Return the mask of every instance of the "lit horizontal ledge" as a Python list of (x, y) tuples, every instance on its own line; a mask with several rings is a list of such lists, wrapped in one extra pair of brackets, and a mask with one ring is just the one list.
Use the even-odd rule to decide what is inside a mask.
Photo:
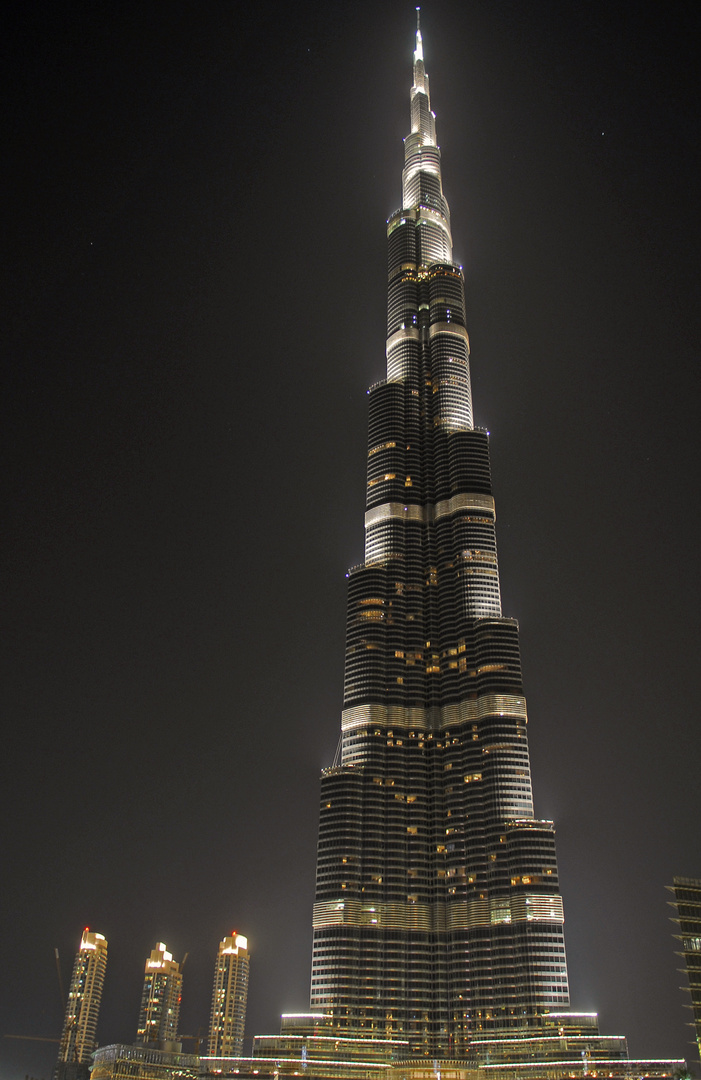
[(442, 901), (433, 904), (392, 902), (386, 903), (371, 903), (344, 898), (314, 903), (313, 928), (320, 929), (335, 926), (375, 926), (379, 929), (397, 929), (446, 932), (512, 923), (541, 922), (560, 924), (564, 923), (562, 899), (559, 895), (519, 894), (506, 901), (475, 898), (446, 903)]
[(342, 730), (346, 732), (374, 724), (396, 728), (423, 730), (439, 730), (492, 716), (507, 716), (527, 721), (526, 700), (522, 695), (487, 694), (480, 697), (445, 705), (426, 708), (372, 703), (350, 707), (342, 711)]
[(452, 245), (450, 227), (446, 218), (441, 211), (422, 205), (404, 206), (392, 213), (387, 222), (387, 232), (388, 238), (394, 230), (402, 225), (410, 223), (418, 225), (422, 223), (428, 223), (435, 224), (444, 231)]
[(393, 520), (415, 521), (425, 523), (448, 516), (463, 510), (475, 510), (486, 511), (495, 516), (495, 503), (493, 497), (488, 495), (460, 493), (447, 500), (441, 500), (434, 504), (415, 504), (394, 502), (384, 503), (370, 509), (365, 513), (365, 525), (366, 529), (378, 523)]
[(439, 334), (447, 334), (464, 339), (466, 341), (469, 353), (469, 338), (467, 330), (464, 326), (454, 322), (437, 322), (429, 326), (429, 338), (433, 338)]
[[(480, 1071), (484, 1070), (484, 1075), (506, 1073), (512, 1073), (518, 1076), (531, 1076), (540, 1080), (545, 1076), (560, 1078), (564, 1076), (622, 1078), (657, 1077), (669, 1077), (676, 1074), (678, 1069), (685, 1066), (686, 1062), (682, 1059), (591, 1058), (583, 1062), (582, 1057), (572, 1059), (538, 1060), (537, 1055), (532, 1055), (525, 1061), (516, 1061), (496, 1063), (480, 1063)], [(599, 1036), (597, 1038), (605, 1039), (609, 1036)]]
[(397, 330), (387, 338), (386, 349), (388, 351), (398, 343), (405, 340), (410, 340), (419, 341), (419, 331), (417, 327), (408, 327)]
[[(240, 1068), (220, 1068), (218, 1063), (240, 1065), (243, 1076), (247, 1076), (252, 1072), (261, 1074), (261, 1080), (265, 1077), (278, 1077), (281, 1073), (281, 1058), (284, 1058), (285, 1075), (300, 1076), (308, 1066), (323, 1067), (333, 1067), (334, 1075), (338, 1075), (338, 1070), (342, 1067), (346, 1069), (353, 1067), (360, 1076), (365, 1077), (369, 1068), (387, 1070), (391, 1068), (391, 1063), (378, 1061), (365, 1060), (345, 1061), (337, 1057), (329, 1059), (310, 1057), (296, 1057), (279, 1054), (275, 1057), (259, 1055), (249, 1058), (202, 1058), (207, 1074), (214, 1072), (238, 1073)], [(293, 1065), (300, 1065), (299, 1071), (291, 1071)], [(283, 1040), (289, 1036), (277, 1035), (276, 1039)], [(314, 1069), (310, 1067), (310, 1072), (314, 1076)], [(254, 1036), (256, 1040), (264, 1036)]]

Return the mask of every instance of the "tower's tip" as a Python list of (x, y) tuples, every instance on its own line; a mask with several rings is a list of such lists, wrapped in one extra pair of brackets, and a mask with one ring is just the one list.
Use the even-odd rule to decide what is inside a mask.
[(416, 30), (416, 46), (414, 56), (414, 61), (423, 60), (422, 37), (420, 27), (420, 8), (418, 5), (416, 8), (417, 25)]

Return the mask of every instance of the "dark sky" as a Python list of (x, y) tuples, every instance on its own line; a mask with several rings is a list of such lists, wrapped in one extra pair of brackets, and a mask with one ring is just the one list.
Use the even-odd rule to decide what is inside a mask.
[[(2, 1032), (57, 1036), (62, 1020), (53, 949), (59, 947), (66, 982), (83, 925), (107, 935), (109, 956), (100, 1041), (134, 1040), (144, 959), (158, 939), (186, 960), (181, 1028), (188, 1034), (207, 1026), (216, 943), (234, 928), (250, 937), (252, 959), (248, 1033), (276, 1031), (280, 1012), (307, 1008), (319, 769), (332, 760), (340, 724), (346, 567), (361, 561), (367, 389), (384, 372), (385, 219), (400, 202), (401, 140), (408, 130), (413, 3), (258, 3), (19, 4), (3, 29), (4, 419), (2, 980)], [(603, 1032), (628, 1035), (633, 1056), (693, 1056), (665, 889), (675, 873), (701, 877), (699, 704), (699, 225), (698, 6), (549, 0), (428, 0), (421, 17), (457, 256), (465, 266), (477, 421), (491, 430), (504, 610), (521, 621), (536, 812), (556, 821), (574, 1008), (599, 1011)], [(55, 1046), (1, 1039), (0, 1080), (49, 1076)]]

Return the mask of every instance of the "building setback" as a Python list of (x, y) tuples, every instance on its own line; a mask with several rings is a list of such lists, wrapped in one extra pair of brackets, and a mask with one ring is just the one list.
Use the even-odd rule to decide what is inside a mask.
[(107, 964), (107, 941), (102, 934), (92, 932), (86, 927), (83, 932), (79, 949), (75, 959), (68, 996), (64, 1024), (54, 1076), (56, 1080), (72, 1080), (88, 1077), (93, 1053), (97, 1046), (97, 1026)]
[(221, 940), (216, 958), (207, 1054), (212, 1057), (240, 1056), (243, 1052), (243, 1046), (249, 975), (249, 958), (246, 936), (234, 934)]

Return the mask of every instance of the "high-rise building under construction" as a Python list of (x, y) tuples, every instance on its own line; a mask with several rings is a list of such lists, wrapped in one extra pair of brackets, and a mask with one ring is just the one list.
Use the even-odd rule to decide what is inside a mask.
[(388, 219), (387, 378), (369, 390), (365, 562), (349, 572), (345, 680), (339, 762), (323, 773), (316, 881), (311, 1008), (332, 1017), (334, 1025), (377, 1037), (406, 1037), (415, 1053), (461, 1056), (479, 1035), (525, 1034), (544, 1013), (568, 1008), (569, 994), (553, 824), (534, 815), (517, 623), (502, 614), (487, 431), (473, 426), (463, 271), (453, 260), (449, 210), (442, 187), (440, 154), (424, 64), (421, 31), (417, 29), (411, 96), (411, 130), (405, 141), (402, 207)]

